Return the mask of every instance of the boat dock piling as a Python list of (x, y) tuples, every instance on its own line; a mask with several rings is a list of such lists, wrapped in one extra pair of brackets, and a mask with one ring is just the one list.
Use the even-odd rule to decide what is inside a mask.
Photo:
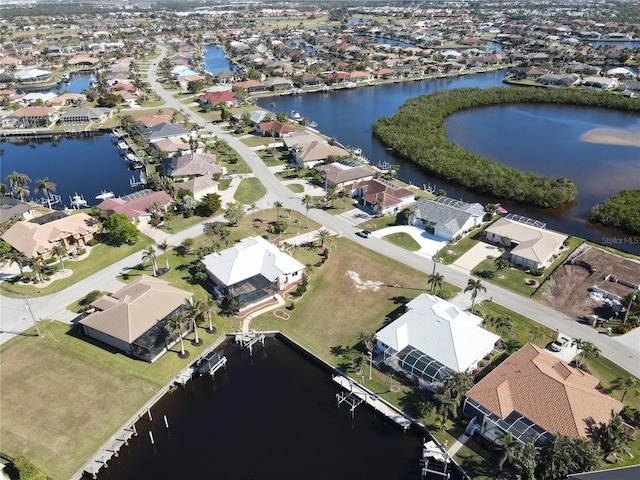
[(120, 448), (123, 446), (128, 446), (129, 441), (133, 436), (137, 436), (137, 432), (134, 425), (132, 428), (127, 428), (123, 429), (110, 446), (104, 449), (99, 456), (95, 456), (89, 464), (85, 466), (84, 471), (95, 479), (100, 469), (108, 467), (107, 462), (114, 457), (118, 457)]
[(254, 329), (249, 332), (239, 332), (235, 334), (235, 339), (236, 343), (240, 343), (242, 348), (248, 348), (252, 356), (253, 348), (256, 343), (261, 342), (264, 348), (265, 338), (264, 333), (257, 333)]
[(352, 416), (355, 408), (363, 402), (374, 408), (374, 410), (381, 413), (386, 417), (403, 428), (405, 432), (411, 427), (412, 421), (406, 417), (399, 411), (392, 407), (377, 395), (367, 390), (348, 377), (340, 375), (334, 375), (333, 381), (348, 391), (348, 393), (337, 394), (338, 405), (343, 402), (347, 402), (351, 407)]

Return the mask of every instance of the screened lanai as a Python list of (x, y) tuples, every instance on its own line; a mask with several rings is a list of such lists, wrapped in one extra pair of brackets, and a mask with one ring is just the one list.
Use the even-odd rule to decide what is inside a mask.
[(417, 349), (409, 345), (395, 355), (398, 360), (398, 364), (401, 369), (413, 375), (422, 379), (428, 384), (441, 383), (448, 376), (456, 372), (441, 363)]

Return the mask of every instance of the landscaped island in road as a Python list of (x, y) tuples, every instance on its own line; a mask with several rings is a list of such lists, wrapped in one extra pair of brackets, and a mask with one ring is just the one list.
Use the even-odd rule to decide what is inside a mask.
[(429, 172), (485, 194), (543, 208), (556, 207), (573, 201), (578, 192), (571, 179), (543, 177), (530, 172), (523, 172), (474, 154), (447, 140), (443, 122), (446, 117), (459, 110), (490, 105), (518, 103), (548, 103), (610, 108), (631, 111), (640, 111), (640, 99), (622, 97), (599, 92), (570, 89), (540, 89), (493, 88), (489, 89), (459, 89), (436, 92), (409, 100), (391, 117), (381, 117), (373, 125), (374, 132), (381, 140), (405, 158), (416, 163)]

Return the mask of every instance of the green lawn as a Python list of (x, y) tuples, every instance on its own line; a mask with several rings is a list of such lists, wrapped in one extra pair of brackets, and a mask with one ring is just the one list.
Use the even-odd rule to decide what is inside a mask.
[[(174, 349), (153, 364), (132, 359), (94, 344), (78, 335), (79, 328), (62, 323), (45, 321), (39, 325), (43, 337), (19, 336), (0, 347), (0, 378), (2, 382), (2, 395), (0, 399), (0, 419), (3, 453), (13, 456), (24, 454), (44, 469), (51, 478), (70, 478), (98, 449), (111, 436), (175, 374), (187, 365), (191, 360), (181, 360)], [(185, 348), (195, 356), (220, 336), (203, 334), (204, 346), (196, 347), (185, 341)], [(224, 319), (215, 318), (220, 331), (225, 328)]]
[(395, 222), (396, 218), (395, 215), (386, 215), (388, 216), (377, 217), (373, 217), (365, 221), (358, 224), (358, 228), (373, 231), (379, 230), (385, 228), (396, 225)]
[(478, 243), (482, 230), (475, 230), (454, 244), (448, 244), (438, 252), (438, 256), (443, 264), (451, 264), (453, 263)]
[(153, 243), (151, 239), (141, 234), (140, 239), (135, 245), (123, 245), (119, 247), (114, 247), (102, 244), (97, 245), (93, 247), (88, 257), (82, 260), (74, 261), (68, 259), (64, 259), (65, 268), (74, 271), (71, 276), (54, 281), (48, 287), (39, 287), (33, 284), (23, 284), (18, 282), (6, 281), (0, 283), (0, 293), (5, 296), (12, 297), (21, 297), (25, 295), (32, 297), (44, 296), (58, 292), (126, 257), (138, 251), (142, 250)]
[(536, 276), (519, 268), (509, 268), (498, 272), (494, 263), (495, 259), (486, 259), (476, 266), (472, 273), (473, 275), (478, 276), (491, 283), (494, 283), (502, 287), (526, 296), (532, 296), (539, 288), (550, 274), (559, 266), (564, 262), (568, 255), (576, 249), (584, 241), (575, 237), (571, 237), (568, 242), (568, 248), (565, 248), (555, 261), (550, 266), (543, 270), (542, 275)]
[(384, 236), (383, 239), (393, 244), (405, 249), (409, 251), (417, 251), (421, 248), (419, 244), (414, 240), (412, 236), (404, 232), (397, 232), (399, 233), (394, 233)]
[(287, 187), (288, 188), (294, 193), (303, 193), (304, 191), (304, 186), (300, 184), (294, 184), (288, 184)]
[(266, 189), (257, 177), (250, 177), (242, 179), (234, 195), (236, 201), (245, 205), (249, 205), (257, 201), (265, 195), (267, 194)]

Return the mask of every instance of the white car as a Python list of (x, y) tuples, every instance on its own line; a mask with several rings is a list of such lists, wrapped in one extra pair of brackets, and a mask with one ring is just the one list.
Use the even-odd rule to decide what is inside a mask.
[(570, 340), (566, 337), (561, 335), (556, 340), (552, 342), (549, 348), (555, 352), (559, 352), (564, 348), (569, 345)]

